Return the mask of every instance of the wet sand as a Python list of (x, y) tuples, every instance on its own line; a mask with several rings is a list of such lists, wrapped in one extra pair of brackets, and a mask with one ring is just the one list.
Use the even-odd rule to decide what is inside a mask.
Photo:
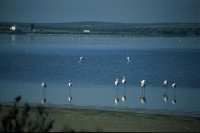
[(155, 114), (151, 114), (143, 112), (126, 111), (120, 110), (122, 111), (106, 111), (90, 109), (74, 109), (70, 108), (70, 109), (49, 108), (48, 110), (51, 115), (51, 116), (55, 121), (52, 131), (65, 131), (69, 129), (69, 127), (70, 127), (76, 131), (100, 131), (117, 132), (148, 131), (159, 132), (172, 131), (177, 132), (181, 131), (188, 132), (194, 131), (195, 132), (199, 132), (200, 130), (200, 118), (198, 117), (192, 117), (180, 115)]
[[(78, 132), (83, 131), (97, 131), (120, 132), (136, 132), (140, 131), (145, 132), (143, 131), (160, 132), (200, 132), (200, 117), (195, 117), (173, 114), (152, 114), (143, 112), (135, 111), (120, 110), (116, 111), (108, 111), (92, 109), (88, 109), (66, 108), (59, 108), (47, 107), (46, 109), (49, 114), (50, 118), (55, 121), (53, 127), (50, 131), (74, 131)], [(1, 113), (6, 111), (11, 107), (7, 106), (3, 106)]]

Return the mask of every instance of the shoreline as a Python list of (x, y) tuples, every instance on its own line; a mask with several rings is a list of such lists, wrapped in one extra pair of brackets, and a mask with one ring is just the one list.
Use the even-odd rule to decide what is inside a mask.
[(155, 35), (151, 34), (147, 34), (145, 35), (146, 34), (142, 35), (144, 34), (139, 35), (131, 34), (98, 34), (90, 33), (92, 34), (76, 33), (57, 33), (53, 32), (49, 33), (43, 33), (41, 32), (35, 33), (29, 32), (31, 33), (19, 33), (15, 32), (17, 33), (9, 32), (0, 32), (0, 34), (11, 35), (59, 35), (74, 36), (78, 36), (93, 37), (165, 37), (163, 38), (168, 37), (189, 37), (187, 38), (192, 37), (200, 37), (200, 35), (159, 35), (155, 34)]
[[(112, 131), (112, 132), (116, 131), (120, 132), (133, 131), (151, 131), (158, 132), (173, 131), (178, 132), (182, 131), (187, 132), (200, 132), (200, 117), (191, 117), (172, 114), (167, 115), (157, 114), (149, 114), (144, 112), (136, 111), (114, 111), (90, 109), (67, 108), (45, 107), (45, 108), (49, 114), (50, 118), (55, 121), (53, 127), (50, 131), (68, 131), (72, 130), (77, 132), (82, 131), (90, 131), (94, 132), (103, 131)], [(7, 111), (12, 107), (10, 106), (2, 105), (2, 112)], [(30, 106), (32, 111), (31, 112), (35, 111), (36, 107)], [(18, 106), (18, 108), (22, 108), (22, 106)]]
[[(86, 105), (82, 105), (64, 104), (55, 104), (47, 103), (44, 105), (40, 103), (35, 103), (19, 102), (17, 106), (20, 107), (24, 107), (25, 104), (30, 104), (28, 105), (34, 108), (39, 107), (37, 106), (42, 106), (46, 108), (60, 109), (64, 109), (87, 110), (101, 111), (110, 112), (114, 112), (131, 113), (135, 113), (139, 115), (151, 115), (172, 116), (170, 117), (175, 116), (192, 118), (200, 118), (200, 113), (196, 112), (190, 112), (181, 110), (177, 110), (159, 109), (154, 109), (136, 108), (127, 107), (117, 106), (100, 106)], [(2, 106), (5, 106), (10, 107), (16, 103), (14, 102), (0, 102)]]

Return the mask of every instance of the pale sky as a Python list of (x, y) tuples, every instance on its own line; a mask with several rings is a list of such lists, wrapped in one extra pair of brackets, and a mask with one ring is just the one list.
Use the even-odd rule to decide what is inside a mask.
[(196, 23), (200, 23), (200, 0), (0, 0), (0, 22), (51, 22), (49, 23), (58, 22), (69, 22), (92, 21), (114, 22), (133, 23), (147, 23), (170, 22), (175, 22)]

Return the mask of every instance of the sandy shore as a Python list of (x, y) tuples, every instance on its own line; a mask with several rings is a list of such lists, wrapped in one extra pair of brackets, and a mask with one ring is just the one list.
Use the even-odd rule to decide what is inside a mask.
[[(64, 108), (59, 108), (47, 107), (46, 109), (49, 114), (50, 118), (55, 121), (51, 130), (52, 131), (70, 131), (71, 129), (78, 132), (81, 131), (97, 131), (120, 132), (128, 132), (143, 131), (162, 132), (200, 132), (200, 117), (193, 117), (181, 115), (154, 114), (145, 113), (145, 111), (141, 112), (137, 112), (124, 110), (114, 111), (107, 111), (91, 109), (86, 109)], [(2, 106), (1, 115), (7, 112), (10, 106)]]

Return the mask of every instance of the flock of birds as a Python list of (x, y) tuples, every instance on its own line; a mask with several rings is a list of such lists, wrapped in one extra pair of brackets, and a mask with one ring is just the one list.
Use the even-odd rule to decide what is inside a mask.
[[(147, 86), (146, 80), (142, 80), (138, 82), (140, 82), (140, 84), (142, 91), (142, 96), (140, 97), (140, 101), (142, 104), (146, 103), (145, 90), (146, 84)], [(121, 99), (124, 104), (126, 101), (126, 78), (124, 75), (121, 81), (121, 82), (123, 89), (123, 94)], [(119, 90), (118, 85), (119, 87), (120, 83), (119, 79), (115, 79), (114, 84), (116, 88), (116, 95), (114, 101), (117, 106), (119, 102)], [(41, 85), (43, 89), (43, 95), (42, 104), (45, 104), (47, 100), (46, 97), (46, 92), (47, 84), (43, 81)], [(71, 91), (72, 85), (72, 80), (70, 80), (68, 81), (69, 93), (68, 100), (70, 104), (72, 101)], [(168, 101), (168, 97), (166, 91), (163, 96), (164, 103)], [(163, 82), (163, 86), (165, 87), (165, 90), (168, 84), (168, 81), (166, 80), (164, 80)], [(174, 97), (172, 101), (172, 104), (176, 104), (176, 95), (174, 91)], [(80, 57), (79, 62), (81, 65), (82, 61), (83, 63), (84, 57)], [(175, 91), (176, 86), (176, 83), (173, 83), (172, 85), (172, 89), (173, 88), (175, 92), (176, 90)], [(130, 57), (127, 57), (127, 63), (130, 63)]]
[[(140, 100), (142, 104), (146, 103), (145, 90), (146, 84), (147, 86), (146, 80), (142, 80), (138, 82), (140, 82), (140, 84), (142, 91), (142, 97), (141, 95)], [(114, 100), (116, 105), (118, 105), (119, 101), (119, 96), (118, 91), (119, 91), (118, 87), (120, 84), (120, 83), (119, 79), (116, 79), (114, 83), (116, 87), (116, 93), (115, 100)], [(122, 102), (125, 103), (126, 101), (126, 93), (124, 93), (124, 90), (126, 90), (126, 78), (127, 77), (123, 76), (121, 83), (123, 87), (123, 89)], [(169, 101), (168, 100), (168, 97), (166, 91), (163, 96), (164, 103), (165, 102)], [(168, 84), (168, 81), (166, 80), (164, 80), (163, 82), (163, 86), (165, 87), (165, 90)], [(174, 97), (172, 101), (172, 104), (176, 104), (176, 95), (174, 91)], [(173, 90), (176, 91), (175, 89), (176, 87), (176, 83), (173, 83), (172, 86)]]

